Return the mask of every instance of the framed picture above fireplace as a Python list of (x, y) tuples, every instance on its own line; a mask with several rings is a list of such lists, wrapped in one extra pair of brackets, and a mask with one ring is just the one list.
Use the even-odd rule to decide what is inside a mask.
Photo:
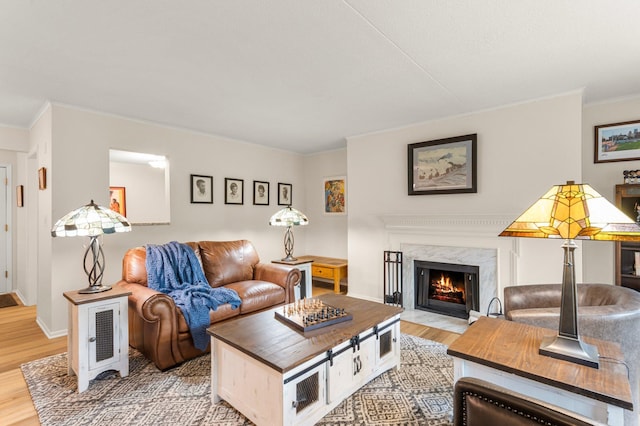
[(421, 195), (467, 193), (477, 193), (477, 134), (466, 135), (410, 144), (408, 146), (408, 195)]

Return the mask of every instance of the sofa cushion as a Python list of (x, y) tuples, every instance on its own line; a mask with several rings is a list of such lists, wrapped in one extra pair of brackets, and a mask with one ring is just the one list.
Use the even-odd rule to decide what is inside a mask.
[(206, 277), (210, 285), (214, 288), (239, 281), (250, 280), (253, 278), (254, 270), (255, 265), (259, 262), (259, 257), (253, 245), (248, 240), (242, 240), (238, 241), (233, 241), (221, 242), (207, 241), (199, 242), (199, 252), (202, 262), (203, 269)]
[(145, 247), (135, 247), (127, 251), (123, 259), (122, 272), (122, 280), (131, 283), (139, 284), (147, 287), (147, 274), (145, 262), (146, 262), (146, 251)]
[[(210, 320), (210, 324), (225, 320), (240, 315), (240, 308), (233, 309), (230, 304), (226, 303), (226, 304), (221, 305), (215, 310), (210, 310), (209, 314)], [(183, 314), (180, 308), (176, 307), (178, 323), (178, 331), (181, 333), (185, 333), (190, 331)]]
[(240, 313), (244, 314), (256, 311), (277, 305), (285, 303), (285, 290), (280, 286), (276, 284), (264, 281), (256, 280), (245, 280), (226, 285), (225, 287), (236, 291), (242, 301), (240, 308)]

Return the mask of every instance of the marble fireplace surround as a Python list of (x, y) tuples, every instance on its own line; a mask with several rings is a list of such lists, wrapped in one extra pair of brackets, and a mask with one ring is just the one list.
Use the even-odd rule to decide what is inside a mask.
[(479, 266), (480, 313), (485, 313), (492, 298), (496, 296), (503, 300), (503, 288), (517, 281), (518, 238), (497, 237), (513, 220), (503, 216), (479, 216), (457, 215), (438, 216), (428, 215), (396, 215), (382, 217), (388, 237), (389, 249), (403, 252), (403, 305), (406, 310), (413, 310), (415, 305), (414, 260)]

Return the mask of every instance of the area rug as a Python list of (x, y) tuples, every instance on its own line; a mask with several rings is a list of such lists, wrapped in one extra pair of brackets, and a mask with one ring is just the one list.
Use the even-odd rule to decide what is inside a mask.
[(10, 294), (0, 294), (0, 308), (15, 306), (19, 305), (18, 304)]
[[(59, 354), (21, 365), (22, 370), (42, 425), (252, 425), (250, 421), (226, 403), (212, 404), (210, 398), (210, 356), (206, 355), (189, 361), (171, 370), (161, 372), (136, 350), (130, 350), (130, 375), (125, 378), (110, 372), (103, 377), (92, 380), (88, 390), (80, 394), (76, 393), (76, 379), (67, 374), (67, 354)], [(435, 342), (403, 334), (401, 338), (401, 369), (386, 372), (366, 385), (344, 401), (317, 424), (325, 426), (369, 425), (389, 426), (396, 425), (451, 425), (453, 366), (452, 360), (446, 353), (446, 346)]]

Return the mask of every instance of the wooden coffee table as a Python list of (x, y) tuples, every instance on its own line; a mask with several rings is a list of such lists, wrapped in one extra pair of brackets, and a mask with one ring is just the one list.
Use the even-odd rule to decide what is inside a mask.
[(402, 308), (334, 294), (326, 294), (317, 298), (328, 305), (344, 309), (354, 317), (350, 320), (304, 333), (276, 318), (275, 311), (285, 309), (281, 307), (215, 324), (208, 329), (212, 344), (212, 363), (211, 394), (213, 402), (226, 401), (257, 425), (297, 425), (314, 424), (359, 388), (388, 369), (400, 366), (400, 315)]

